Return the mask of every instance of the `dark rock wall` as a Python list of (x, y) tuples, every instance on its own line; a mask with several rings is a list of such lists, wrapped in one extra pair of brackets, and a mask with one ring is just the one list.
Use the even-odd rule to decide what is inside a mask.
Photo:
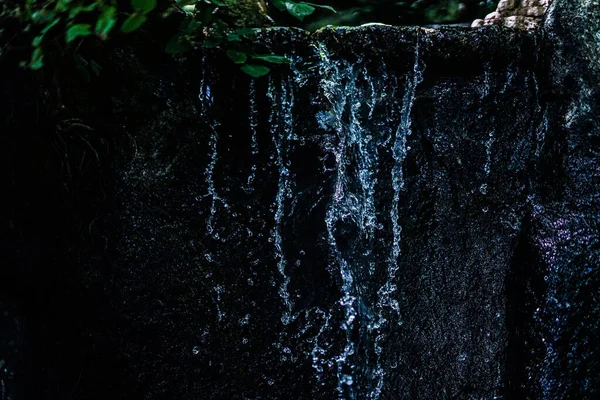
[(396, 399), (593, 398), (598, 388), (598, 353), (593, 340), (598, 325), (597, 238), (596, 106), (599, 58), (593, 1), (554, 2), (542, 33), (527, 33), (491, 27), (479, 30), (372, 27), (324, 29), (311, 36), (296, 30), (266, 30), (261, 34), (265, 50), (290, 55), (293, 65), (274, 68), (270, 76), (252, 81), (216, 53), (175, 59), (160, 53), (165, 38), (141, 32), (128, 43), (86, 50), (85, 56), (108, 60), (101, 75), (87, 84), (66, 62), (49, 67), (37, 83), (24, 74), (3, 83), (3, 183), (10, 206), (3, 209), (1, 290), (0, 398), (247, 399)]
[(521, 384), (510, 384), (513, 397), (550, 399), (563, 398), (596, 398), (600, 389), (598, 347), (595, 338), (598, 331), (599, 293), (597, 268), (599, 261), (598, 234), (599, 196), (598, 181), (598, 93), (599, 63), (598, 20), (600, 8), (592, 1), (556, 1), (549, 9), (545, 22), (544, 78), (540, 84), (544, 89), (541, 103), (544, 114), (543, 144), (534, 194), (530, 199), (529, 223), (523, 231), (521, 249), (516, 257), (512, 275), (515, 292), (510, 309), (517, 315), (513, 333), (518, 349), (529, 354), (526, 360), (514, 352), (508, 365), (521, 377)]

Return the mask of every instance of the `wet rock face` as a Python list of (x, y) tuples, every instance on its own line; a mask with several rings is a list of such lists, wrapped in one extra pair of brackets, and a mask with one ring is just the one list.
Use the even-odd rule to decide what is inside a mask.
[(600, 392), (598, 347), (592, 337), (598, 329), (600, 309), (597, 296), (600, 282), (596, 271), (600, 261), (599, 234), (597, 221), (600, 208), (598, 193), (598, 139), (600, 128), (597, 120), (600, 70), (600, 53), (598, 35), (600, 9), (595, 1), (557, 1), (549, 9), (543, 25), (553, 38), (547, 42), (545, 65), (549, 68), (543, 85), (546, 89), (543, 104), (544, 112), (554, 117), (548, 119), (538, 181), (539, 188), (532, 200), (531, 223), (526, 231), (527, 257), (531, 261), (518, 267), (528, 266), (530, 276), (517, 287), (528, 288), (518, 302), (526, 307), (515, 304), (514, 309), (524, 317), (517, 329), (522, 349), (531, 346), (533, 356), (516, 369), (533, 384), (521, 386), (514, 396), (544, 398), (595, 398)]
[[(44, 159), (44, 180), (38, 177), (38, 203), (26, 202), (11, 174), (8, 179), (17, 212), (10, 217), (20, 228), (15, 254), (32, 253), (29, 269), (43, 278), (13, 286), (39, 294), (32, 306), (13, 290), (2, 298), (4, 336), (0, 336), (0, 349), (8, 349), (11, 375), (0, 374), (2, 400), (17, 383), (35, 379), (22, 398), (233, 399), (313, 399), (556, 398), (593, 399), (600, 388), (599, 353), (594, 341), (600, 319), (597, 266), (599, 262), (597, 160), (599, 48), (596, 22), (571, 25), (583, 15), (600, 22), (593, 1), (556, 1), (545, 18), (546, 36), (498, 28), (425, 30), (379, 26), (322, 30), (313, 35), (287, 29), (263, 31), (264, 50), (289, 55), (293, 64), (274, 69), (267, 78), (252, 80), (216, 54), (192, 55), (185, 59), (158, 58), (145, 42), (113, 49), (103, 77), (87, 91), (62, 92), (68, 110), (76, 110), (76, 126), (61, 118), (61, 136), (38, 135), (34, 153), (6, 154), (6, 161)], [(24, 223), (31, 214), (44, 219), (47, 230)], [(20, 357), (16, 362), (10, 336), (22, 337)], [(45, 268), (47, 258), (66, 266), (58, 274)], [(53, 143), (62, 144), (68, 156), (54, 160)], [(7, 109), (27, 123), (22, 106)], [(3, 81), (3, 94), (22, 89)], [(21, 377), (29, 364), (32, 376)], [(90, 95), (83, 103), (76, 93)]]
[(500, 0), (497, 7), (496, 11), (487, 15), (484, 19), (478, 19), (473, 22), (472, 27), (479, 27), (491, 25), (499, 25), (529, 30), (537, 28), (546, 12), (552, 0)]
[[(111, 296), (117, 304), (126, 303), (121, 315), (133, 329), (156, 330), (156, 336), (125, 344), (138, 380), (150, 398), (169, 392), (188, 399), (201, 393), (210, 398), (433, 398), (442, 392), (459, 398), (472, 393), (487, 399), (501, 394), (506, 334), (504, 283), (525, 211), (529, 174), (538, 144), (534, 127), (540, 116), (533, 70), (533, 40), (523, 34), (448, 30), (427, 33), (418, 29), (372, 28), (324, 30), (311, 37), (289, 31), (271, 31), (264, 34), (274, 51), (289, 52), (294, 62), (289, 70), (276, 70), (269, 78), (257, 81), (215, 68), (216, 62), (208, 60), (193, 87), (199, 87), (198, 121), (193, 128), (176, 129), (175, 119), (160, 130), (153, 120), (136, 129), (136, 146), (117, 169), (119, 215), (123, 237), (115, 250), (119, 265)], [(489, 47), (504, 49), (500, 52), (486, 52)]]

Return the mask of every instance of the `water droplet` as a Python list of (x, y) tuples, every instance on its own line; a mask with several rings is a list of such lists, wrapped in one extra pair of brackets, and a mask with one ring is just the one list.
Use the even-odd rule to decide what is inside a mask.
[(192, 350), (192, 354), (197, 355), (200, 353), (200, 349), (199, 346), (194, 346)]

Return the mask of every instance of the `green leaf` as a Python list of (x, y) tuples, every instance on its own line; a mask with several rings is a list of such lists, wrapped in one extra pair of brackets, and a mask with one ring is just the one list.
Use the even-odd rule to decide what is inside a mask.
[(174, 36), (167, 44), (165, 50), (169, 54), (177, 54), (186, 52), (192, 50), (193, 48), (191, 44), (178, 36)]
[(69, 12), (69, 19), (74, 19), (79, 13), (84, 12), (89, 12), (94, 10), (100, 3), (96, 2), (93, 3), (87, 6), (83, 6), (79, 5), (75, 6), (71, 5), (72, 6), (68, 6)]
[(183, 34), (195, 35), (201, 27), (202, 26), (201, 22), (193, 19), (189, 17), (188, 17), (184, 19), (180, 25), (179, 31), (182, 35)]
[(145, 15), (134, 13), (129, 16), (123, 23), (121, 27), (121, 31), (125, 33), (129, 33), (134, 31), (141, 27), (147, 19)]
[(98, 18), (95, 28), (95, 33), (104, 39), (109, 33), (117, 22), (115, 16), (116, 12), (116, 8), (112, 7), (107, 7), (103, 12)]
[(270, 72), (270, 68), (269, 68), (265, 66), (252, 64), (248, 64), (241, 67), (241, 70), (247, 74), (251, 76), (256, 78), (261, 77), (266, 75)]
[(51, 11), (48, 11), (44, 9), (42, 9), (42, 10), (34, 12), (31, 17), (32, 21), (35, 23), (46, 23), (51, 20), (55, 17), (55, 13)]
[(42, 68), (43, 66), (43, 53), (41, 48), (40, 47), (36, 47), (33, 52), (29, 66), (32, 69), (37, 70)]
[(37, 36), (32, 40), (32, 46), (36, 47), (40, 46), (41, 43), (45, 35), (41, 34)]
[(247, 57), (246, 53), (232, 50), (228, 50), (226, 53), (227, 55), (234, 63), (239, 64), (243, 64), (247, 61)]
[(210, 0), (211, 3), (218, 6), (223, 7), (228, 7), (235, 3), (235, 0)]
[(276, 64), (290, 64), (291, 60), (286, 57), (282, 56), (274, 55), (252, 55), (252, 58), (255, 59), (261, 60), (269, 63)]
[(88, 12), (93, 11), (96, 7), (100, 5), (101, 3), (96, 1), (96, 2), (93, 3), (87, 6), (83, 7), (81, 7), (81, 11), (86, 12)]
[(58, 0), (55, 6), (55, 10), (61, 12), (65, 11), (69, 9), (69, 4), (71, 0)]
[(228, 33), (226, 38), (228, 42), (239, 42), (242, 40), (241, 36), (235, 33)]
[(286, 10), (286, 6), (285, 1), (281, 0), (271, 0), (271, 4), (280, 11), (282, 11)]
[(332, 13), (337, 13), (337, 12), (333, 7), (325, 5), (311, 3), (309, 2), (300, 2), (300, 4), (306, 4), (314, 7), (317, 8), (325, 9), (334, 12)]
[(91, 34), (91, 26), (88, 24), (74, 24), (67, 30), (65, 39), (67, 44), (79, 37), (83, 37), (87, 36)]
[(206, 39), (202, 46), (204, 48), (208, 48), (208, 49), (216, 47), (222, 43), (222, 37), (218, 36), (213, 36), (206, 38)]
[(157, 1), (155, 0), (130, 0), (131, 2), (131, 6), (136, 10), (144, 13), (148, 13), (154, 9), (155, 9), (157, 5)]
[(208, 8), (203, 8), (198, 12), (196, 14), (196, 20), (202, 24), (203, 25), (208, 26), (211, 21), (212, 21), (214, 17), (213, 13), (214, 9)]
[(315, 7), (312, 6), (305, 3), (295, 3), (289, 1), (285, 3), (287, 11), (292, 15), (301, 21), (303, 21), (305, 17), (311, 14), (315, 11)]
[(60, 22), (61, 18), (60, 17), (55, 19), (54, 20), (43, 28), (41, 32), (44, 34), (48, 32), (51, 29), (57, 24)]
[(257, 33), (258, 30), (254, 28), (239, 28), (234, 31), (235, 33), (236, 34), (246, 38), (251, 39), (255, 37)]

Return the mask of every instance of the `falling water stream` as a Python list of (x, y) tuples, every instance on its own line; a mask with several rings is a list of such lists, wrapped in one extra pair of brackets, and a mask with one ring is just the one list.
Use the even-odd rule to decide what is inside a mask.
[(278, 293), (284, 304), (284, 310), (280, 321), (287, 326), (292, 320), (293, 304), (288, 288), (290, 281), (290, 277), (286, 272), (287, 263), (281, 230), (287, 201), (293, 196), (293, 184), (290, 177), (288, 152), (290, 139), (293, 135), (293, 103), (294, 99), (291, 87), (293, 80), (287, 80), (279, 87), (274, 84), (273, 80), (269, 78), (269, 86), (267, 94), (270, 101), (271, 111), (269, 119), (270, 131), (276, 148), (276, 163), (278, 167), (278, 179), (277, 192), (274, 207), (275, 207), (273, 239), (277, 261), (277, 267), (282, 279)]
[[(386, 59), (347, 59), (332, 48), (333, 42), (319, 41), (311, 44), (312, 59), (292, 56), (293, 61), (287, 73), (270, 75), (262, 81), (248, 80), (246, 110), (248, 139), (244, 158), (235, 171), (243, 171), (244, 179), (241, 189), (248, 197), (261, 194), (265, 180), (274, 182), (263, 214), (257, 216), (265, 230), (269, 257), (262, 271), (258, 259), (254, 275), (259, 283), (264, 274), (276, 296), (279, 329), (269, 345), (281, 364), (309, 362), (312, 382), (324, 386), (335, 384), (336, 397), (351, 400), (385, 398), (401, 374), (417, 388), (436, 387), (432, 382), (421, 383), (420, 375), (432, 374), (433, 379), (447, 379), (446, 372), (463, 385), (478, 363), (487, 369), (480, 374), (491, 382), (485, 389), (494, 398), (500, 398), (503, 359), (492, 359), (501, 341), (503, 304), (486, 298), (483, 304), (453, 303), (479, 283), (484, 296), (497, 296), (506, 264), (488, 266), (482, 254), (495, 255), (485, 245), (445, 241), (450, 230), (473, 223), (485, 236), (497, 228), (488, 221), (496, 217), (489, 211), (497, 196), (499, 175), (506, 174), (498, 159), (505, 156), (518, 163), (528, 150), (504, 143), (514, 137), (501, 127), (503, 116), (495, 112), (504, 105), (519, 107), (511, 98), (515, 85), (538, 91), (536, 76), (524, 74), (516, 64), (499, 71), (490, 61), (478, 72), (464, 107), (437, 101), (457, 88), (451, 78), (439, 77), (442, 91), (431, 90), (431, 83), (421, 86), (426, 68), (418, 32), (402, 73)], [(222, 124), (209, 118), (216, 99), (205, 79), (200, 90), (201, 112), (208, 122), (208, 158), (203, 174), (206, 192), (197, 198), (209, 206), (203, 215), (207, 234), (216, 241), (225, 240), (217, 227), (224, 217), (236, 219), (228, 191), (215, 183), (215, 170), (228, 155), (219, 153), (229, 139), (221, 137)], [(431, 168), (441, 168), (422, 198), (432, 206), (423, 215), (428, 232), (419, 243), (433, 248), (427, 255), (432, 264), (417, 265), (411, 273), (423, 274), (416, 280), (403, 267), (416, 260), (407, 260), (405, 229), (414, 236), (416, 227), (406, 225), (405, 201), (415, 201), (407, 185), (407, 160), (415, 164), (413, 152), (418, 151), (423, 175)], [(302, 274), (305, 245), (313, 246), (309, 266), (328, 272), (335, 288), (335, 300), (319, 294), (320, 286)], [(322, 203), (321, 230), (312, 238), (298, 237), (295, 228), (308, 215), (298, 215), (299, 204), (312, 217)], [(226, 305), (230, 284), (214, 281), (217, 322), (225, 325), (231, 311)], [(298, 163), (298, 154), (318, 161), (322, 173), (308, 190)], [(530, 147), (539, 158), (548, 126), (546, 110), (541, 125), (532, 124), (526, 128), (535, 143)], [(440, 296), (446, 296), (444, 316), (437, 321), (435, 309), (421, 319), (415, 315), (415, 303), (432, 307)], [(408, 350), (392, 347), (398, 337), (418, 344), (422, 360), (405, 360), (400, 357)], [(521, 227), (517, 210), (507, 209), (507, 215), (498, 216), (512, 236)], [(546, 370), (556, 358), (551, 342), (559, 340), (560, 320), (546, 339)], [(459, 206), (453, 203), (454, 189), (466, 183), (476, 182), (469, 190), (472, 195)], [(443, 357), (431, 351), (437, 345), (451, 353), (452, 362), (438, 373), (432, 365)], [(302, 115), (306, 101), (301, 94), (308, 81), (315, 93), (310, 100), (316, 114)], [(462, 171), (462, 146), (478, 154), (467, 160), (473, 171)], [(456, 225), (456, 214), (472, 206), (478, 211)], [(465, 267), (444, 249), (470, 254)], [(427, 294), (413, 293), (404, 282), (426, 285)], [(246, 310), (237, 319), (245, 330), (253, 325)], [(557, 385), (548, 374), (540, 377), (540, 385), (548, 389)], [(434, 107), (442, 106), (460, 114), (455, 119)], [(310, 154), (303, 147), (312, 140), (319, 144)], [(277, 385), (277, 374), (264, 378), (269, 386)], [(401, 371), (403, 365), (418, 365), (422, 370)], [(532, 104), (534, 113), (542, 113), (537, 96)], [(547, 309), (553, 309), (554, 295), (548, 295)], [(510, 245), (497, 241), (502, 251), (510, 252)], [(424, 91), (414, 111), (418, 89)], [(315, 260), (315, 247), (325, 252)], [(475, 339), (480, 349), (473, 351), (471, 344)], [(475, 317), (478, 331), (469, 327)], [(417, 125), (419, 137), (410, 136)], [(243, 345), (254, 344), (244, 336)], [(514, 138), (520, 147), (523, 138)], [(447, 159), (445, 151), (456, 155)], [(436, 196), (446, 196), (438, 204)], [(447, 185), (452, 176), (454, 187)], [(473, 111), (464, 113), (474, 103)], [(549, 389), (543, 394), (550, 399)]]
[[(333, 195), (327, 210), (326, 221), (330, 250), (339, 270), (342, 284), (339, 305), (343, 310), (341, 329), (345, 332), (346, 340), (342, 353), (334, 357), (337, 364), (338, 391), (340, 398), (355, 399), (360, 398), (379, 399), (385, 374), (381, 359), (382, 349), (381, 344), (390, 323), (401, 324), (401, 307), (396, 297), (397, 260), (400, 254), (401, 227), (398, 220), (398, 203), (403, 185), (403, 161), (407, 151), (407, 138), (410, 134), (412, 106), (414, 102), (416, 88), (421, 79), (420, 67), (418, 42), (415, 47), (415, 58), (413, 72), (408, 74), (403, 88), (395, 79), (388, 78), (385, 63), (380, 63), (376, 79), (363, 64), (334, 60), (323, 45), (318, 49), (321, 57), (321, 87), (330, 104), (328, 111), (317, 116), (320, 126), (335, 131), (335, 140), (327, 145), (335, 161), (333, 187)], [(392, 231), (389, 260), (385, 268), (385, 281), (378, 290), (375, 276), (380, 267), (375, 264), (375, 243), (379, 232), (383, 229), (385, 216), (376, 208), (376, 189), (380, 168), (381, 156), (391, 145), (393, 166), (391, 179), (393, 194), (389, 208)], [(396, 115), (385, 106), (402, 97), (400, 114)], [(341, 245), (339, 241), (350, 232), (354, 235), (349, 243)], [(390, 309), (396, 314), (394, 321), (387, 315)]]

